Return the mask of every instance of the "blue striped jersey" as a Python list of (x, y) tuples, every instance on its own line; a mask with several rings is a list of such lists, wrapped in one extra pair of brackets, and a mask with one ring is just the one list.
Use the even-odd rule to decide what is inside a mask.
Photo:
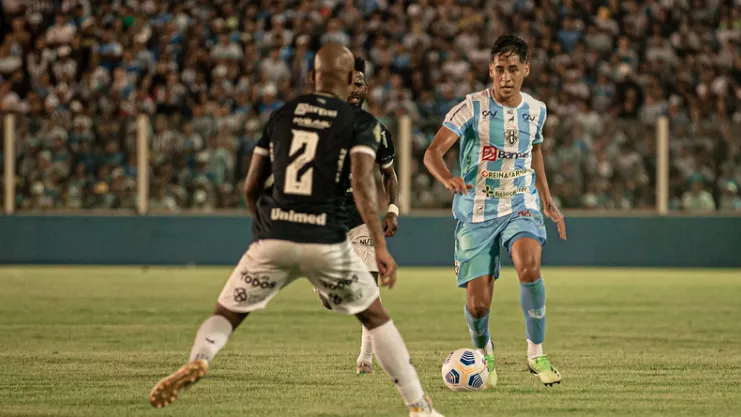
[(465, 195), (455, 195), (453, 203), (453, 215), (460, 221), (477, 223), (505, 216), (521, 210), (540, 210), (540, 201), (535, 185), (535, 173), (532, 167), (532, 146), (543, 142), (542, 129), (546, 119), (546, 104), (523, 92), (521, 103), (515, 108), (503, 106), (495, 101), (491, 88), (467, 95), (464, 100), (448, 112), (443, 125), (460, 136), (460, 162), (461, 174), (466, 183), (475, 186)]

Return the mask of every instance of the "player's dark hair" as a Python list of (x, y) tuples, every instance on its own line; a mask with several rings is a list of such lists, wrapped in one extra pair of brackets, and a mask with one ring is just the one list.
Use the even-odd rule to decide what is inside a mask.
[(363, 72), (365, 75), (366, 69), (366, 63), (365, 59), (359, 56), (356, 56), (355, 59), (354, 66), (354, 70), (358, 72)]
[(516, 55), (523, 64), (529, 61), (529, 51), (527, 42), (521, 38), (515, 35), (504, 35), (497, 38), (491, 50), (491, 57), (492, 61), (496, 56), (502, 55), (507, 56)]

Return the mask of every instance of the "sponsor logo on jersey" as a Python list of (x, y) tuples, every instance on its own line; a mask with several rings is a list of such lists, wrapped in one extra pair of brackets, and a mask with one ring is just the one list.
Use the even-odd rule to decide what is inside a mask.
[(522, 159), (530, 157), (530, 152), (507, 152), (499, 149), (494, 146), (487, 145), (482, 148), (481, 156), (481, 160), (486, 161), (496, 161), (500, 159)]
[(322, 226), (326, 226), (327, 215), (326, 213), (318, 214), (311, 214), (292, 211), (285, 211), (279, 208), (273, 208), (271, 211), (271, 220), (284, 221), (295, 223), (317, 225)]
[(512, 197), (517, 194), (525, 193), (529, 191), (529, 187), (525, 186), (514, 188), (493, 188), (488, 185), (480, 192), (489, 198), (508, 198)]
[(525, 176), (531, 173), (533, 171), (530, 169), (519, 169), (511, 171), (493, 171), (483, 170), (480, 175), (485, 178), (494, 179), (509, 179), (521, 177)]
[(518, 211), (517, 213), (519, 217), (532, 217), (532, 214), (530, 210), (520, 210), (522, 211)]
[(338, 113), (336, 110), (332, 110), (319, 107), (306, 103), (299, 103), (296, 108), (294, 112), (295, 115), (318, 114), (319, 116), (332, 117), (336, 117)]
[(317, 120), (307, 117), (293, 117), (293, 123), (302, 127), (308, 128), (321, 129), (325, 129), (331, 127), (331, 122), (323, 120)]
[(494, 112), (487, 110), (483, 110), (481, 114), (483, 120), (490, 120), (496, 118), (497, 112), (498, 111), (492, 111)]
[(529, 114), (526, 113), (522, 115), (522, 119), (527, 122), (535, 122), (537, 116)]

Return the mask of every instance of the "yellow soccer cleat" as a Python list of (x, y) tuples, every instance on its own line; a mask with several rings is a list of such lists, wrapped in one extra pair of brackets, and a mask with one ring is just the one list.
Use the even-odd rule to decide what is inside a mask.
[(531, 373), (538, 376), (543, 384), (547, 386), (552, 386), (555, 384), (560, 384), (562, 378), (558, 370), (552, 366), (546, 356), (543, 355), (529, 361), (528, 366)]
[(149, 397), (149, 401), (152, 406), (156, 408), (163, 408), (178, 398), (179, 392), (187, 388), (202, 378), (206, 373), (208, 369), (208, 363), (203, 360), (195, 360), (183, 366), (175, 372), (159, 381), (152, 390)]

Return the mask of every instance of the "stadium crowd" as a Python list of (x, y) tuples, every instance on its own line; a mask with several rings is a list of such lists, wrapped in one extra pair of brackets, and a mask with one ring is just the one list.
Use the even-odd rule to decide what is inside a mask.
[[(135, 116), (142, 112), (151, 116), (151, 208), (171, 211), (242, 207), (241, 188), (253, 148), (269, 113), (305, 89), (314, 51), (325, 42), (339, 42), (369, 61), (369, 92), (366, 107), (395, 132), (398, 116), (409, 115), (413, 120), (413, 208), (447, 208), (452, 197), (425, 171), (421, 156), (448, 110), (468, 93), (488, 86), (489, 47), (498, 35), (513, 32), (525, 38), (531, 46), (531, 71), (525, 89), (547, 103), (549, 111), (543, 145), (552, 192), (562, 208), (609, 209), (649, 209), (655, 206), (656, 122), (660, 114), (670, 117), (671, 208), (690, 211), (741, 210), (738, 188), (741, 183), (741, 1), (699, 0), (540, 0), (298, 0), (228, 1), (116, 0), (108, 2), (3, 0), (2, 40), (0, 44), (0, 112), (17, 114), (17, 201), (19, 209), (84, 208), (134, 208), (136, 182)], [(455, 151), (448, 153), (451, 166), (457, 166)]]

